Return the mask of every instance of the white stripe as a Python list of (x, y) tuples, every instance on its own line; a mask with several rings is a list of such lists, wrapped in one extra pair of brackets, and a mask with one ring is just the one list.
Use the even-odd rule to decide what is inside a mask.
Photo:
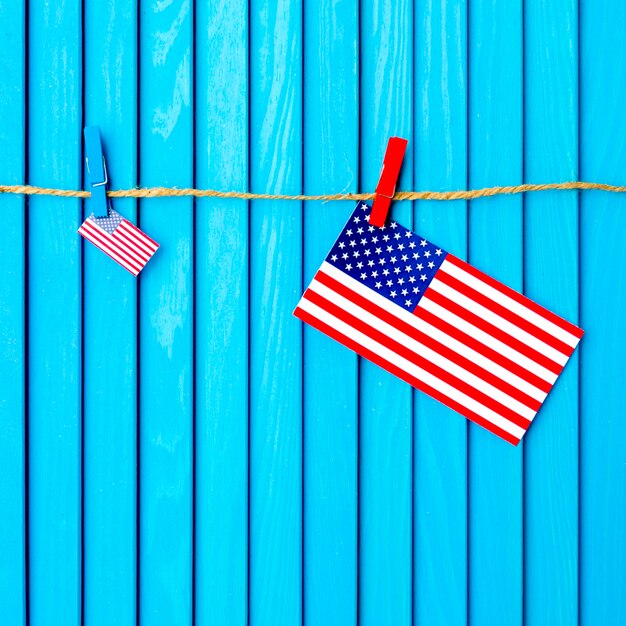
[(387, 362), (398, 367), (420, 381), (475, 413), (519, 439), (523, 436), (525, 430), (500, 415), (487, 407), (467, 396), (455, 388), (417, 366), (388, 348), (373, 340), (354, 328), (304, 298), (299, 302), (299, 307), (308, 313), (365, 348), (375, 353)]
[(505, 332), (510, 336), (519, 340), (559, 365), (565, 365), (569, 357), (560, 352), (518, 326), (508, 321), (482, 305), (451, 287), (435, 277), (430, 283), (429, 288), (447, 298)]
[(132, 266), (131, 266), (111, 249), (96, 239), (91, 232), (81, 225), (78, 231), (80, 234), (92, 243), (99, 249), (107, 254), (126, 269), (136, 276), (139, 272)]
[(309, 289), (339, 306), (360, 320), (411, 350), (445, 371), (458, 378), (528, 420), (532, 420), (537, 412), (527, 406), (468, 370), (448, 359), (424, 344), (404, 333), (400, 330), (365, 310), (333, 290), (314, 280), (309, 287)]
[(107, 232), (98, 225), (90, 221), (89, 226), (98, 232), (101, 237), (105, 239), (110, 248), (119, 256), (125, 259), (127, 263), (133, 265), (134, 271), (138, 271), (144, 266), (129, 255), (126, 249), (112, 238), (108, 232)]
[(158, 245), (154, 244), (151, 240), (147, 238), (143, 232), (138, 229), (134, 228), (127, 220), (123, 220), (119, 226), (127, 232), (141, 244), (145, 247), (151, 256), (158, 249)]
[(147, 253), (144, 249), (139, 247), (136, 243), (130, 240), (128, 235), (120, 228), (117, 228), (112, 234), (111, 236), (122, 245), (124, 245), (134, 252), (144, 264), (149, 260), (151, 255)]
[(447, 322), (461, 331), (516, 363), (532, 373), (552, 384), (556, 381), (557, 375), (531, 359), (495, 338), (429, 299), (426, 294), (419, 302), (418, 307), (423, 308), (439, 318)]
[[(378, 306), (419, 330), (423, 330), (437, 339), (447, 338), (447, 345), (462, 354), (466, 355), (458, 346), (468, 351), (471, 358), (476, 359), (473, 355), (474, 351), (455, 339), (427, 324), (411, 313), (372, 290), (327, 262), (323, 262), (320, 270), (358, 294), (368, 299)], [(485, 345), (543, 379), (553, 384), (557, 376), (550, 371), (537, 364), (529, 358), (495, 339), (468, 323), (464, 322), (465, 332)], [(547, 395), (542, 391), (520, 379), (526, 385), (530, 385), (530, 388), (519, 386), (520, 389), (542, 401)], [(426, 304), (423, 297), (418, 306), (422, 306), (431, 312), (437, 317), (449, 321), (444, 315), (437, 312), (441, 307), (435, 310), (429, 305), (438, 306), (433, 303)], [(456, 321), (461, 319), (454, 316), (452, 325), (462, 330), (461, 325)], [(516, 378), (515, 374), (510, 374), (514, 379), (507, 381), (514, 383)], [(490, 367), (502, 369), (500, 365), (494, 364)], [(498, 369), (494, 369), (494, 374), (501, 375)], [(482, 357), (485, 361), (492, 363), (486, 357)], [(434, 336), (436, 331), (441, 336)]]
[(487, 297), (510, 310), (521, 317), (572, 347), (575, 348), (579, 342), (579, 338), (566, 330), (498, 290), (469, 273), (460, 267), (445, 260), (439, 270), (456, 278)]

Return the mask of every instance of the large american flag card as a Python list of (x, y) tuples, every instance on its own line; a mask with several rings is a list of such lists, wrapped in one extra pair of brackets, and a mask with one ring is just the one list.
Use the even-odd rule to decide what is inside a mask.
[(106, 217), (95, 217), (93, 213), (85, 220), (78, 230), (81, 235), (135, 276), (136, 277), (160, 246), (142, 231), (109, 207)]
[(393, 374), (514, 445), (519, 443), (581, 338), (582, 330), (413, 232), (392, 221), (380, 228), (369, 225), (370, 206), (359, 204), (293, 312), (297, 317)]

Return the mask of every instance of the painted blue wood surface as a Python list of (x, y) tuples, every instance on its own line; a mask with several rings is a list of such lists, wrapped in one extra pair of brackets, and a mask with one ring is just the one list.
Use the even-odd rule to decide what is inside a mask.
[[(386, 623), (404, 626), (412, 621), (412, 389), (371, 362), (360, 358), (359, 487), (359, 621), (364, 626)], [(364, 188), (373, 189), (378, 181), (383, 157), (389, 136), (396, 135), (412, 141), (413, 91), (413, 14), (412, 3), (402, 0), (396, 3), (384, 2), (361, 6), (360, 162), (361, 170), (360, 184)], [(391, 218), (412, 226), (412, 206), (407, 203), (394, 203)], [(399, 184), (403, 189), (412, 187), (412, 154), (409, 150), (405, 156)]]
[[(424, 394), (415, 393), (413, 522), (414, 542), (414, 622), (420, 624), (465, 624), (467, 619), (467, 445), (468, 423), (452, 411)], [(414, 176), (415, 188), (441, 190), (466, 188), (467, 179), (467, 4), (462, 1), (417, 3), (415, 19), (415, 109)], [(444, 206), (426, 202), (416, 202), (414, 214), (416, 232), (461, 258), (467, 257), (467, 202), (459, 201)]]
[[(81, 297), (82, 243), (76, 233), (82, 216), (82, 204), (79, 200), (42, 197), (30, 199), (28, 217), (28, 533), (29, 618), (32, 624), (78, 625), (81, 621), (82, 502), (81, 491), (81, 397), (82, 393), (81, 352), (82, 348)], [(75, 188), (81, 185), (82, 84), (81, 7), (77, 4), (68, 5), (64, 11), (51, 10), (50, 4), (40, 1), (29, 3), (28, 96), (28, 162), (27, 179), (29, 183)]]
[[(113, 205), (162, 245), (137, 280), (75, 234), (89, 204), (73, 199), (0, 195), (0, 620), (4, 624), (335, 624), (626, 625), (626, 531), (626, 396), (622, 385), (626, 198), (597, 192), (558, 192), (451, 203), (395, 203), (392, 216), (574, 322), (579, 321), (587, 333), (522, 445), (514, 449), (299, 322), (290, 314), (353, 204), (170, 199), (118, 200)], [(293, 193), (373, 190), (389, 134), (410, 138), (400, 187), (435, 190), (580, 178), (624, 185), (626, 165), (624, 6), (619, 1), (468, 0), (299, 2), (167, 0), (134, 4), (0, 1), (0, 184), (27, 183), (80, 189), (83, 175), (81, 132), (84, 123), (101, 125), (112, 186), (161, 185)]]
[[(139, 224), (161, 247), (140, 276), (139, 334), (139, 623), (149, 625), (187, 625), (192, 623), (193, 469), (192, 445), (193, 409), (193, 203), (191, 199), (179, 198), (141, 202)], [(190, 186), (193, 181), (193, 21), (192, 6), (189, 0), (177, 0), (172, 2), (151, 2), (141, 6), (139, 44), (139, 181), (141, 185)]]
[[(0, 601), (0, 615), (11, 623), (24, 624), (26, 616), (26, 454), (26, 392), (25, 369), (26, 342), (25, 313), (26, 265), (26, 218), (24, 198), (16, 196), (0, 199), (2, 226), (0, 230), (0, 367), (0, 381), (6, 381), (0, 393), (0, 487)], [(4, 175), (13, 184), (22, 184), (25, 180), (26, 155), (25, 136), (26, 129), (25, 74), (25, 7), (12, 7), (0, 2), (0, 74), (3, 78), (0, 82), (0, 119), (11, 121), (0, 125), (0, 161)]]
[[(524, 610), (527, 623), (549, 626), (554, 624), (571, 625), (578, 624), (578, 471), (579, 434), (578, 427), (578, 352), (574, 354), (524, 440)], [(525, 0), (524, 9), (524, 181), (551, 180), (575, 180), (578, 176), (578, 21), (576, 2), (566, 0), (548, 4), (539, 0)], [(526, 197), (524, 208), (524, 291), (528, 296), (573, 322), (578, 322), (578, 198), (575, 192), (544, 194)]]
[[(350, 624), (356, 622), (357, 609), (358, 447), (358, 356), (304, 324), (304, 370), (303, 374), (304, 442), (303, 518), (304, 524), (304, 622), (312, 624)], [(359, 172), (358, 145), (359, 120), (358, 39), (358, 6), (355, 1), (339, 3), (325, 0), (318, 3), (305, 2), (304, 22), (306, 26), (304, 58), (304, 192), (311, 194), (323, 193), (329, 189), (340, 191), (357, 191)], [(304, 281), (307, 286), (353, 209), (352, 203), (315, 202), (304, 205)]]
[[(249, 322), (250, 342), (249, 401), (250, 405), (249, 564), (249, 609), (251, 626), (292, 626), (302, 621), (302, 329), (292, 312), (302, 290), (302, 205), (296, 202), (264, 203), (256, 201), (250, 205), (250, 313)], [(293, 0), (250, 0), (250, 182), (253, 189), (268, 193), (298, 194), (302, 188), (302, 4)]]
[[(248, 234), (249, 223), (247, 203), (239, 200), (198, 199), (196, 208), (195, 239), (196, 252), (195, 293), (196, 398), (195, 431), (195, 616), (197, 624), (240, 626), (247, 624), (248, 560)], [(248, 182), (248, 52), (246, 4), (233, 0), (197, 4), (196, 25), (196, 116), (195, 181), (198, 186), (221, 189), (246, 189)]]
[[(581, 369), (580, 406), (580, 615), (582, 623), (602, 625), (626, 623), (626, 607), (621, 590), (626, 587), (626, 537), (623, 512), (626, 508), (626, 389), (621, 376), (626, 332), (623, 322), (626, 305), (625, 273), (626, 269), (626, 250), (624, 236), (626, 228), (626, 198), (584, 193), (581, 200), (580, 254), (581, 325), (588, 330), (580, 353)], [(623, 179), (626, 162), (626, 133), (621, 104), (626, 96), (624, 81), (614, 80), (626, 70), (626, 52), (621, 25), (626, 19), (626, 5), (618, 0), (613, 0), (600, 4), (582, 0), (580, 6), (580, 59), (581, 101), (580, 141), (581, 177), (600, 177), (608, 183)]]
[[(469, 513), (468, 575), (469, 579), (469, 620), (472, 624), (507, 626), (521, 625), (523, 621), (523, 537), (522, 514), (523, 489), (522, 462), (524, 441), (516, 447), (504, 446), (481, 427), (471, 423), (469, 427)], [(523, 30), (521, 1), (497, 0), (473, 0), (469, 6), (469, 186), (473, 187), (521, 183), (523, 164), (522, 88)], [(470, 201), (469, 228), (469, 262), (519, 291), (523, 286), (523, 229), (522, 198), (518, 196)]]
[[(135, 623), (136, 614), (137, 440), (137, 281), (133, 276), (92, 245), (84, 244), (84, 334), (91, 339), (85, 343), (83, 354), (84, 380), (84, 456), (83, 479), (84, 509), (84, 613), (86, 625), (107, 624), (131, 625)], [(131, 187), (137, 184), (137, 46), (136, 11), (132, 5), (122, 2), (109, 4), (86, 4), (84, 18), (85, 40), (84, 60), (85, 68), (85, 124), (99, 124), (103, 139), (109, 185)], [(136, 202), (131, 199), (114, 200), (114, 209), (136, 224)], [(92, 213), (91, 203), (86, 201), (84, 217)]]

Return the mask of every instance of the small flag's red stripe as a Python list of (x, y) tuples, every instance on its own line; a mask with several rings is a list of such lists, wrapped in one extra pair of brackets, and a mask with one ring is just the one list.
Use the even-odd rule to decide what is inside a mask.
[(433, 301), (452, 313), (468, 322), (503, 343), (508, 345), (520, 353), (557, 375), (562, 371), (562, 366), (515, 338), (509, 335), (492, 324), (472, 313), (443, 295), (430, 288), (426, 290), (423, 298)]
[(414, 315), (434, 327), (466, 345), (490, 360), (507, 369), (527, 382), (547, 394), (552, 387), (551, 383), (545, 380), (521, 366), (499, 352), (481, 342), (440, 318), (431, 312), (421, 307), (417, 307), (414, 313)]
[(474, 400), (498, 414), (512, 423), (524, 429), (528, 428), (530, 421), (475, 387), (459, 378), (391, 338), (384, 333), (372, 327), (355, 316), (308, 288), (303, 297), (369, 338), (391, 350), (398, 355)]
[(120, 245), (128, 247), (142, 262), (144, 264), (149, 260), (150, 256), (145, 250), (136, 245), (121, 228), (118, 227), (111, 235)]
[(542, 404), (538, 400), (529, 396), (494, 374), (488, 371), (404, 321), (400, 318), (395, 316), (384, 309), (323, 272), (319, 271), (314, 279), (346, 298), (361, 308), (394, 327), (406, 335), (416, 340), (467, 371), (477, 376), (489, 384), (535, 411), (539, 409)]
[(583, 335), (584, 331), (555, 314), (534, 302), (525, 296), (506, 286), (479, 270), (458, 258), (448, 253), (445, 260), (453, 264), (507, 296), (576, 337), (580, 339)]
[(154, 253), (156, 251), (148, 241), (139, 235), (143, 232), (134, 228), (130, 222), (123, 220), (120, 224), (117, 230), (126, 236), (150, 258)]
[(436, 273), (436, 278), (445, 284), (514, 325), (533, 336), (554, 349), (569, 357), (572, 353), (574, 348), (568, 345), (549, 333), (533, 324), (520, 316), (454, 277), (444, 271), (440, 271)]
[(107, 234), (102, 232), (88, 220), (86, 220), (83, 225), (84, 228), (88, 229), (92, 236), (98, 240), (101, 245), (105, 246), (120, 258), (124, 260), (124, 262), (138, 272), (142, 269), (142, 265), (138, 264), (131, 258), (127, 255), (125, 250), (120, 248)]
[(152, 239), (137, 227), (127, 220), (123, 220), (124, 224), (136, 232), (138, 237), (140, 237), (155, 251), (159, 248), (159, 244)]
[(348, 348), (421, 391), (426, 393), (443, 404), (512, 444), (517, 445), (520, 440), (510, 433), (500, 428), (488, 420), (473, 412), (463, 405), (453, 400), (437, 390), (432, 388), (416, 378), (410, 375), (402, 369), (381, 358), (375, 353), (321, 321), (307, 312), (297, 307), (293, 314), (297, 317)]
[(135, 276), (139, 273), (137, 270), (128, 264), (109, 249), (102, 243), (95, 238), (95, 236), (81, 225), (78, 231), (85, 238), (96, 246), (100, 250), (129, 272)]

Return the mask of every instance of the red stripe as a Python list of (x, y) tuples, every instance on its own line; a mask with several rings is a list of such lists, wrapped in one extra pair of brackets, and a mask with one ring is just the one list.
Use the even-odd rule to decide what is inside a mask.
[(126, 226), (130, 227), (132, 230), (136, 231), (138, 237), (139, 236), (153, 247), (155, 251), (159, 248), (159, 244), (153, 240), (142, 231), (127, 220), (124, 219), (122, 223)]
[(100, 232), (95, 229), (89, 222), (87, 219), (83, 224), (82, 227), (86, 229), (91, 236), (94, 243), (98, 242), (100, 245), (99, 247), (103, 246), (112, 251), (112, 254), (120, 258), (116, 258), (117, 262), (125, 266), (127, 265), (138, 273), (141, 269), (141, 267), (137, 267), (135, 263), (125, 255), (118, 250), (116, 245), (103, 237)]
[(571, 334), (578, 338), (583, 337), (584, 331), (578, 327), (534, 302), (525, 296), (510, 288), (453, 255), (448, 254), (445, 260), (458, 267), (507, 296)]
[(122, 221), (116, 231), (122, 233), (139, 249), (145, 254), (149, 256), (152, 256), (156, 250), (144, 239), (140, 237), (141, 230), (136, 232), (131, 226), (129, 222)]
[(150, 259), (150, 255), (142, 248), (139, 247), (121, 228), (117, 228), (112, 234), (111, 236), (122, 245), (131, 248), (143, 263), (144, 265)]
[(314, 279), (351, 301), (358, 306), (391, 325), (395, 327), (403, 333), (419, 342), (488, 383), (535, 411), (540, 408), (541, 403), (477, 364), (407, 323), (341, 283), (320, 270)]
[(132, 268), (115, 255), (110, 252), (102, 245), (97, 241), (92, 233), (83, 228), (82, 224), (78, 231), (85, 238), (92, 243), (100, 250), (125, 269), (135, 276), (139, 273), (133, 268)]
[(416, 388), (426, 393), (440, 402), (514, 445), (519, 443), (519, 439), (477, 414), (471, 411), (463, 405), (455, 401), (410, 375), (402, 369), (392, 364), (348, 337), (340, 333), (307, 312), (297, 307), (294, 312), (295, 316), (322, 332), (363, 357), (371, 361), (380, 367)]
[(552, 384), (526, 369), (495, 350), (487, 346), (481, 342), (423, 308), (418, 306), (414, 312), (415, 316), (431, 325), (462, 343), (466, 345), (490, 360), (507, 369), (535, 387), (546, 393), (552, 388)]
[(423, 299), (428, 299), (438, 304), (447, 310), (480, 329), (534, 361), (550, 371), (558, 375), (562, 370), (562, 366), (548, 358), (522, 342), (512, 337), (489, 322), (465, 309), (448, 298), (439, 293), (429, 287), (424, 294)]
[(537, 338), (551, 347), (568, 357), (572, 354), (574, 348), (563, 342), (554, 336), (481, 293), (449, 274), (443, 270), (437, 273), (436, 278), (443, 283), (516, 326)]
[(348, 325), (412, 363), (508, 420), (524, 429), (528, 428), (530, 421), (486, 394), (442, 368), (378, 330), (372, 327), (342, 308), (309, 289), (305, 293), (303, 297)]

